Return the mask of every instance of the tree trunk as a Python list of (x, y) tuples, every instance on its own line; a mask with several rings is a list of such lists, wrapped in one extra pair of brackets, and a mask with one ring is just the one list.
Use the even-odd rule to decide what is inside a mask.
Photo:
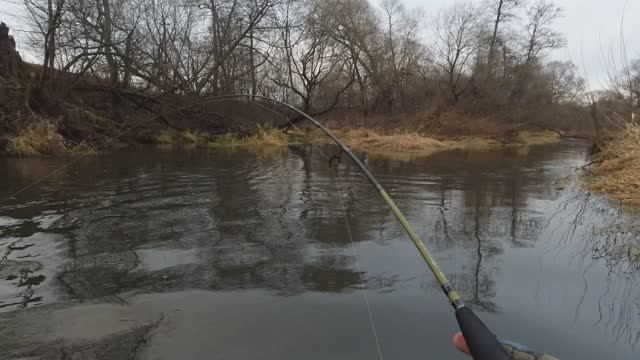
[(488, 62), (487, 60), (489, 71), (491, 72), (493, 67), (493, 63), (495, 51), (495, 47), (498, 33), (499, 25), (501, 21), (503, 4), (504, 4), (504, 0), (499, 0), (499, 2), (492, 36), (490, 40), (490, 45), (488, 55)]
[(106, 58), (109, 69), (110, 86), (117, 87), (119, 80), (119, 71), (117, 62), (113, 54), (112, 25), (112, 19), (109, 0), (102, 0), (103, 21), (102, 36), (102, 45), (107, 53)]
[(132, 30), (128, 35), (125, 44), (125, 55), (123, 60), (124, 64), (124, 70), (122, 84), (123, 88), (127, 88), (130, 87), (133, 73), (132, 65), (133, 49), (133, 43), (134, 31)]
[[(48, 0), (47, 3), (47, 32), (45, 35), (44, 51), (43, 66), (39, 81), (39, 86), (42, 90), (47, 86), (47, 82), (49, 81), (55, 67), (56, 49), (56, 38), (57, 28), (59, 27), (63, 12), (64, 12), (65, 0)], [(54, 6), (54, 1), (55, 1), (55, 9)]]
[(602, 129), (598, 113), (598, 103), (592, 100), (590, 103), (590, 114), (592, 119), (595, 136), (595, 143), (597, 144), (602, 139), (601, 137), (602, 133)]
[(256, 69), (255, 61), (254, 38), (254, 31), (255, 30), (251, 29), (250, 34), (250, 71), (251, 91), (251, 95), (257, 95), (257, 90)]
[(530, 64), (533, 58), (533, 54), (534, 48), (536, 42), (537, 30), (537, 26), (535, 26), (528, 44), (527, 54), (525, 64)]

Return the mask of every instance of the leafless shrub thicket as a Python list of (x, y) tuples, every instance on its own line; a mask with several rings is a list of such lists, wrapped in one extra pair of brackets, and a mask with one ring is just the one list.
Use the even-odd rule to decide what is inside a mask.
[[(361, 115), (423, 113), (422, 121), (443, 121), (442, 113), (452, 111), (469, 115), (469, 121), (492, 114), (506, 124), (535, 123), (544, 126), (562, 120), (580, 126), (584, 86), (573, 63), (550, 61), (546, 58), (550, 50), (564, 46), (565, 38), (552, 27), (563, 11), (549, 0), (488, 0), (482, 3), (460, 2), (443, 9), (434, 18), (427, 18), (418, 10), (406, 8), (400, 0), (385, 0), (375, 4), (367, 0), (24, 0), (33, 34), (33, 44), (42, 56), (39, 84), (42, 89), (55, 87), (60, 73), (66, 74), (66, 88), (90, 78), (111, 88), (191, 96), (204, 96), (236, 93), (265, 95), (292, 103), (309, 113), (320, 114), (335, 110)], [(621, 94), (640, 104), (640, 61), (628, 63), (617, 82)]]

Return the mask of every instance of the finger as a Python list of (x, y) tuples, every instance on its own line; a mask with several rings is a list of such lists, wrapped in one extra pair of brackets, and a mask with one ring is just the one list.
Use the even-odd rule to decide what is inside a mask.
[(470, 351), (462, 333), (458, 332), (453, 337), (452, 342), (455, 348), (460, 351), (466, 354), (470, 355)]

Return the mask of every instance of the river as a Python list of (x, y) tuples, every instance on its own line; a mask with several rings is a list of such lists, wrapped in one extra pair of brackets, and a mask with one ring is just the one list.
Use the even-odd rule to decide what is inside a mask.
[[(0, 358), (69, 359), (379, 359), (377, 342), (385, 359), (466, 359), (450, 346), (450, 338), (457, 330), (452, 310), (417, 252), (372, 187), (345, 157), (337, 169), (337, 183), (321, 152), (333, 155), (336, 149), (305, 146), (265, 153), (236, 150), (129, 150), (85, 158), (69, 164), (63, 159), (0, 159), (0, 343)], [(585, 143), (565, 142), (553, 145), (475, 153), (452, 151), (416, 159), (390, 159), (361, 154), (416, 229), (462, 296), (498, 335), (566, 360), (636, 359), (640, 337), (640, 271), (625, 243), (637, 240), (634, 222), (625, 213), (569, 181), (565, 190), (553, 184), (572, 173), (587, 160)]]

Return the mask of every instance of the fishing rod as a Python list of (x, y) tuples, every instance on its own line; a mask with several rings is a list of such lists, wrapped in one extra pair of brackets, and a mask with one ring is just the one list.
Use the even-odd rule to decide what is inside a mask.
[[(401, 225), (403, 229), (415, 246), (451, 304), (453, 306), (458, 324), (474, 360), (507, 360), (511, 359), (498, 339), (472, 310), (464, 304), (459, 295), (453, 287), (419, 236), (396, 204), (376, 178), (358, 157), (334, 134), (317, 120), (300, 110), (286, 103), (265, 96), (237, 94), (239, 95), (224, 95), (208, 98), (211, 100), (231, 98), (243, 98), (258, 103), (256, 99), (267, 101), (289, 109), (314, 125), (335, 142), (360, 170), (375, 188)], [(289, 119), (290, 125), (294, 125)]]

